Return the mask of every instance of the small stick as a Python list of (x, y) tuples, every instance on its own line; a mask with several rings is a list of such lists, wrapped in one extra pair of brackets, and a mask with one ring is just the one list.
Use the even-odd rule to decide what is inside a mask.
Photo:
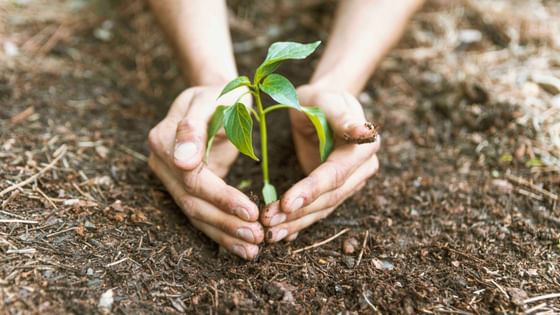
[(548, 303), (544, 302), (540, 304), (539, 304), (534, 307), (528, 309), (524, 311), (524, 314), (530, 314), (547, 306), (547, 304)]
[(69, 231), (75, 230), (78, 228), (76, 227), (73, 227), (69, 228), (59, 231), (49, 234), (45, 237), (48, 237), (46, 238), (58, 235)]
[(333, 236), (323, 241), (316, 243), (313, 244), (300, 249), (298, 249), (292, 252), (292, 254), (294, 254), (307, 250), (321, 246), (330, 242), (340, 236), (344, 234), (350, 230), (350, 228), (346, 228)]
[[(22, 187), (34, 181), (47, 171), (53, 167), (65, 154), (67, 152), (66, 147), (64, 144), (61, 148), (62, 148), (61, 152), (57, 155), (55, 159), (42, 169), (39, 172), (25, 180), (17, 184), (15, 184), (7, 188), (0, 192), (0, 197), (8, 193), (9, 192)], [(59, 152), (60, 149), (55, 150)]]
[(129, 258), (127, 257), (124, 258), (119, 260), (108, 264), (104, 266), (106, 267), (106, 268), (114, 266), (123, 262), (127, 260), (129, 260)]
[(38, 193), (44, 197), (54, 208), (56, 210), (58, 210), (58, 208), (50, 197), (47, 196), (41, 189), (37, 187), (36, 189)]
[(354, 268), (358, 267), (362, 259), (362, 258), (365, 248), (369, 234), (369, 230), (366, 230), (365, 236), (364, 239), (360, 253), (358, 257), (358, 259)]
[(21, 219), (25, 219), (25, 218), (19, 215), (14, 214), (3, 210), (0, 210), (0, 213), (10, 216)]
[(21, 249), (10, 249), (5, 252), (8, 254), (32, 254), (36, 252), (36, 249), (32, 248), (25, 248)]
[(537, 200), (542, 201), (542, 196), (526, 190), (521, 188), (517, 188), (517, 192), (521, 194)]
[(505, 299), (509, 299), (510, 298), (506, 291), (497, 283), (492, 279), (488, 280), (495, 285), (504, 295), (507, 298)]
[(148, 158), (144, 155), (133, 150), (123, 145), (119, 145), (119, 148), (126, 153), (135, 158), (141, 161), (146, 162), (147, 162)]
[(526, 186), (539, 193), (553, 200), (553, 201), (557, 201), (559, 199), (557, 195), (549, 191), (539, 187), (523, 178), (519, 177), (509, 174), (504, 174), (507, 179), (512, 181), (520, 185), (522, 185)]
[(32, 220), (13, 219), (0, 219), (0, 223), (15, 223), (32, 224), (37, 224), (40, 222)]
[(376, 307), (370, 302), (365, 293), (365, 292), (362, 291), (362, 295), (367, 304), (375, 311), (379, 310), (376, 308), (378, 307)]
[(16, 190), (7, 198), (2, 202), (2, 207), (4, 207), (8, 204), (16, 197), (20, 194), (20, 191), (18, 190)]
[(548, 299), (556, 298), (560, 298), (560, 293), (550, 293), (552, 294), (548, 294), (529, 298), (523, 301), (523, 304), (526, 304), (535, 302)]

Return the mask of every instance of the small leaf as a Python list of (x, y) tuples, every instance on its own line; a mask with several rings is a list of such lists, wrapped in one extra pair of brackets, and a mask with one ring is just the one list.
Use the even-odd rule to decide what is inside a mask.
[(544, 165), (543, 161), (537, 158), (532, 158), (534, 159), (531, 159), (526, 162), (526, 166), (529, 167), (539, 167)]
[(223, 126), (224, 110), (229, 106), (222, 105), (218, 105), (211, 118), (208, 128), (208, 138), (206, 150), (205, 158), (206, 164), (208, 161), (209, 155), (215, 136), (219, 130)]
[(303, 59), (313, 53), (319, 45), (320, 45), (321, 41), (316, 41), (312, 43), (305, 44), (294, 42), (278, 42), (274, 43), (269, 47), (267, 55), (264, 61), (274, 61), (290, 59)]
[(277, 193), (275, 187), (269, 183), (265, 183), (263, 187), (262, 192), (264, 199), (266, 205), (267, 205), (277, 200)]
[(320, 153), (321, 161), (325, 161), (328, 156), (332, 150), (333, 144), (332, 132), (329, 126), (327, 121), (326, 116), (322, 110), (316, 107), (303, 107), (303, 111), (309, 120), (311, 121), (315, 128), (319, 141)]
[(305, 44), (294, 42), (278, 42), (274, 43), (269, 47), (267, 55), (264, 61), (257, 69), (255, 76), (255, 81), (256, 83), (277, 69), (281, 61), (292, 59), (303, 59), (313, 53), (320, 44), (320, 40), (316, 42)]
[(251, 83), (248, 77), (246, 76), (241, 76), (226, 84), (222, 91), (218, 97), (218, 98), (227, 93), (239, 87), (244, 86), (249, 86)]
[(252, 139), (253, 121), (247, 108), (241, 103), (236, 103), (235, 105), (228, 107), (224, 110), (224, 126), (228, 139), (236, 146), (239, 151), (257, 161), (259, 160), (254, 153)]
[(281, 104), (288, 105), (298, 110), (301, 110), (301, 107), (298, 101), (296, 91), (294, 86), (288, 79), (281, 75), (277, 74), (271, 74), (267, 76), (260, 86), (261, 91), (267, 94), (276, 101)]

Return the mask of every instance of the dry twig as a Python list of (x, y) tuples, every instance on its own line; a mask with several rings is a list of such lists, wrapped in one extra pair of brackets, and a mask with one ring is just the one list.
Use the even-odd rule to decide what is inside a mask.
[(66, 154), (67, 150), (65, 145), (62, 145), (60, 148), (55, 151), (55, 153), (59, 152), (53, 160), (46, 166), (37, 173), (36, 174), (21, 182), (17, 184), (15, 184), (7, 188), (0, 192), (0, 197), (8, 193), (9, 192), (22, 187), (34, 181), (47, 171), (56, 165), (57, 162)]
[(369, 230), (366, 230), (366, 232), (364, 238), (364, 239), (360, 253), (358, 257), (358, 259), (354, 268), (357, 268), (359, 265), (362, 259), (363, 254), (365, 249), (366, 243), (367, 245), (367, 240), (369, 236)]
[(340, 236), (344, 234), (350, 230), (350, 228), (346, 228), (333, 236), (323, 241), (316, 243), (313, 244), (300, 249), (298, 249), (292, 252), (292, 254), (295, 254), (303, 251), (321, 246), (330, 242)]

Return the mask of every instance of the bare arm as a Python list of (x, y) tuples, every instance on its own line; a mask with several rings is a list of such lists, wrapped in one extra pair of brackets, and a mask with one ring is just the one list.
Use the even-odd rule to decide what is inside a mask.
[[(237, 75), (227, 21), (225, 0), (149, 0), (154, 13), (173, 46), (184, 76), (190, 82), (191, 87), (182, 92), (172, 104), (166, 117), (150, 131), (149, 142), (151, 150), (149, 165), (162, 182), (193, 225), (229, 251), (246, 259), (253, 259), (257, 254), (259, 249), (258, 244), (263, 240), (264, 234), (261, 224), (257, 222), (258, 216), (258, 207), (245, 195), (237, 189), (229, 185), (220, 178), (226, 174), (238, 153), (235, 148), (223, 135), (215, 140), (210, 155), (214, 157), (208, 164), (202, 163), (203, 156), (206, 149), (208, 123), (216, 105), (216, 99), (224, 85)], [(236, 95), (227, 95), (232, 98)]]
[(346, 0), (340, 2), (335, 21), (327, 47), (311, 80), (311, 84), (331, 88), (335, 87), (355, 95), (361, 91), (370, 76), (383, 57), (401, 36), (411, 15), (423, 4), (424, 0)]
[(150, 0), (149, 2), (157, 19), (173, 46), (185, 77), (193, 85), (207, 85), (224, 84), (237, 76), (237, 71), (234, 58), (227, 19), (227, 9), (225, 0)]
[[(366, 120), (362, 107), (355, 96), (360, 92), (383, 57), (401, 36), (409, 18), (423, 2), (422, 0), (341, 0), (327, 47), (309, 84), (298, 87), (298, 97), (303, 106), (318, 106), (325, 112), (336, 139), (334, 149), (326, 161), (321, 164), (317, 148), (314, 128), (303, 114), (294, 111), (290, 111), (296, 153), (304, 171), (310, 175), (297, 183), (284, 194), (281, 201), (271, 204), (268, 209), (261, 214), (261, 222), (269, 227), (266, 236), (268, 242), (276, 242), (282, 239), (294, 239), (299, 231), (330, 214), (346, 199), (363, 187), (369, 178), (377, 172), (379, 164), (376, 154), (380, 147), (380, 138), (375, 136), (376, 132)], [(367, 142), (361, 145), (349, 143), (348, 139), (358, 143)]]

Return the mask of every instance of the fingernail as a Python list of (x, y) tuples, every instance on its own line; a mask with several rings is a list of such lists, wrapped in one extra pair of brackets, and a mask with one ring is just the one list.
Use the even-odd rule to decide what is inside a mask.
[(297, 197), (296, 199), (291, 202), (289, 212), (292, 212), (302, 207), (304, 203), (304, 199), (301, 197)]
[(197, 153), (198, 149), (196, 144), (192, 142), (187, 142), (183, 143), (180, 143), (176, 145), (174, 153), (174, 158), (179, 161), (186, 162), (193, 158)]
[(247, 221), (251, 220), (250, 219), (250, 216), (248, 211), (246, 209), (242, 208), (235, 208), (233, 211), (238, 217)]
[(286, 214), (282, 213), (280, 213), (273, 216), (270, 221), (270, 225), (273, 226), (277, 225), (285, 221), (287, 217)]
[(288, 230), (286, 229), (281, 229), (274, 233), (273, 240), (274, 241), (279, 241), (286, 237), (288, 234)]
[(237, 237), (238, 237), (245, 240), (249, 242), (255, 242), (255, 237), (253, 233), (250, 229), (246, 228), (239, 228), (237, 231)]
[(231, 252), (238, 256), (243, 257), (241, 258), (247, 259), (247, 255), (246, 251), (244, 247), (240, 245), (234, 245), (231, 250)]

